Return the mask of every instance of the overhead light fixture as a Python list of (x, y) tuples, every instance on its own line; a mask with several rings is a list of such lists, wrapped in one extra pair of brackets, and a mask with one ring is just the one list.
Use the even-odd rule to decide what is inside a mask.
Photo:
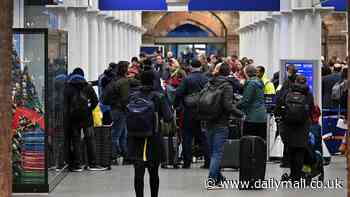
[(188, 6), (189, 0), (166, 0), (166, 2), (168, 6), (168, 11), (188, 11)]

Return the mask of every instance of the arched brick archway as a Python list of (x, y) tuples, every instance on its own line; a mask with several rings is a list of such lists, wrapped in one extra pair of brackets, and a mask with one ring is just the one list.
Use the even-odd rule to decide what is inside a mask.
[(151, 31), (150, 33), (155, 36), (166, 36), (169, 32), (173, 30), (177, 27), (186, 24), (192, 24), (197, 26), (209, 32), (210, 36), (217, 37), (225, 37), (226, 32), (226, 28), (222, 22), (215, 15), (210, 12), (175, 12), (173, 13), (168, 13), (163, 16), (162, 17)]

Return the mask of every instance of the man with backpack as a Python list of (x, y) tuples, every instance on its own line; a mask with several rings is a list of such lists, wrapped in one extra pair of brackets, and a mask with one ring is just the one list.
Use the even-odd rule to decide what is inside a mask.
[[(83, 70), (80, 68), (76, 68), (69, 77), (67, 85), (64, 91), (64, 105), (65, 107), (64, 112), (66, 135), (65, 149), (66, 149), (69, 160), (68, 162), (70, 170), (74, 172), (80, 172), (83, 170), (82, 165), (82, 154), (81, 150), (82, 144), (82, 135), (81, 131), (83, 131), (84, 136), (87, 148), (88, 164), (87, 169), (93, 171), (106, 170), (96, 165), (96, 145), (93, 127), (93, 121), (92, 112), (98, 104), (98, 98), (93, 88), (85, 79)], [(73, 153), (71, 150), (71, 145), (73, 148)]]
[(292, 84), (290, 88), (286, 93), (286, 96), (281, 98), (277, 101), (276, 112), (278, 116), (283, 117), (280, 125), (281, 129), (281, 135), (284, 139), (284, 144), (288, 151), (288, 154), (290, 166), (290, 174), (289, 178), (293, 181), (300, 181), (301, 178), (303, 178), (302, 170), (304, 162), (305, 150), (308, 145), (308, 140), (310, 125), (311, 125), (312, 111), (314, 104), (313, 96), (308, 87), (306, 83), (306, 78), (301, 75), (296, 77), (295, 84)]
[(233, 105), (233, 89), (228, 77), (231, 71), (230, 66), (224, 63), (220, 63), (215, 68), (213, 73), (214, 77), (209, 82), (200, 93), (198, 104), (198, 118), (205, 122), (205, 127), (207, 130), (210, 153), (211, 156), (208, 181), (211, 185), (207, 189), (219, 189), (223, 188), (222, 182), (225, 179), (220, 171), (220, 165), (223, 154), (223, 147), (229, 133), (229, 118), (231, 115), (241, 117), (244, 115)]
[(127, 106), (129, 94), (129, 87), (130, 89), (129, 81), (127, 77), (127, 73), (129, 64), (129, 62), (125, 61), (119, 61), (116, 73), (116, 77), (108, 84), (104, 91), (102, 96), (104, 104), (111, 106), (111, 113), (113, 122), (112, 131), (113, 158), (115, 160), (121, 157), (126, 158), (127, 154), (127, 137), (126, 118)]
[(159, 165), (165, 160), (165, 155), (162, 138), (159, 128), (161, 119), (165, 122), (170, 122), (173, 120), (171, 109), (164, 95), (154, 90), (154, 73), (152, 69), (141, 73), (142, 88), (137, 92), (130, 96), (128, 105), (127, 106), (128, 111), (127, 114), (127, 124), (129, 135), (129, 159), (133, 162), (135, 171), (134, 186), (136, 197), (144, 197), (144, 181), (145, 169), (148, 169), (150, 180), (151, 197), (157, 197), (159, 189)]
[(195, 136), (199, 141), (200, 148), (204, 154), (205, 164), (201, 168), (208, 169), (210, 162), (208, 146), (207, 139), (205, 133), (203, 133), (201, 126), (201, 121), (195, 118), (196, 114), (196, 110), (192, 108), (191, 104), (186, 103), (187, 99), (185, 98), (191, 97), (192, 94), (200, 92), (204, 87), (208, 81), (207, 77), (202, 73), (201, 63), (197, 60), (193, 60), (191, 64), (191, 74), (184, 79), (176, 90), (175, 107), (179, 106), (181, 101), (184, 105), (184, 120), (183, 143), (182, 142), (183, 150), (184, 162), (183, 169), (189, 169), (191, 165), (192, 161), (192, 149), (193, 137)]

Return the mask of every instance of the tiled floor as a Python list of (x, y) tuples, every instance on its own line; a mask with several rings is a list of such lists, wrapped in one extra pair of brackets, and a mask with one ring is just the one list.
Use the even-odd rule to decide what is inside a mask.
[[(295, 190), (291, 189), (278, 189), (280, 190), (271, 189), (260, 191), (240, 191), (235, 189), (231, 189), (216, 191), (207, 191), (204, 187), (204, 181), (208, 173), (206, 170), (202, 170), (197, 167), (190, 170), (160, 170), (160, 192), (159, 197), (202, 197), (211, 196), (230, 197), (234, 196), (255, 197), (275, 197), (279, 196), (288, 197), (300, 196), (321, 197), (338, 197), (346, 195), (346, 189), (320, 189), (316, 190), (310, 189)], [(132, 166), (115, 166), (112, 171), (98, 172), (70, 173), (53, 192), (49, 196), (56, 197), (134, 197), (133, 184), (133, 170)], [(344, 186), (346, 186), (346, 161), (344, 157), (333, 157), (332, 165), (325, 167), (325, 180), (339, 179), (344, 181)], [(279, 179), (284, 170), (279, 168), (280, 165), (269, 163), (267, 169), (267, 178), (274, 178)], [(224, 174), (227, 178), (236, 180), (238, 177), (238, 172), (229, 171), (225, 171)], [(148, 177), (146, 174), (145, 181), (145, 197), (149, 197), (150, 195), (148, 184)]]

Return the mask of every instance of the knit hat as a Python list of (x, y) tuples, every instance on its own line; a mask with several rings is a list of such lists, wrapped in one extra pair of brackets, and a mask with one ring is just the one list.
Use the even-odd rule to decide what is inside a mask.
[(79, 68), (75, 68), (72, 73), (72, 75), (79, 75), (83, 77), (84, 77), (84, 73), (83, 69), (82, 69), (78, 67)]

